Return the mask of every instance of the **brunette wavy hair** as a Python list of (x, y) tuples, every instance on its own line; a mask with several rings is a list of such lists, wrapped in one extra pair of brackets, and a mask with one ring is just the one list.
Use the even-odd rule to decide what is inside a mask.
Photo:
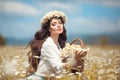
[[(43, 44), (47, 37), (51, 36), (50, 35), (49, 29), (50, 25), (50, 21), (54, 18), (60, 19), (63, 24), (64, 24), (64, 22), (62, 18), (63, 17), (53, 17), (45, 23), (41, 25), (41, 29), (35, 33), (34, 38), (28, 45), (30, 46), (30, 52), (28, 54), (30, 66), (28, 70), (27, 68), (27, 74), (29, 71), (30, 74), (35, 72), (37, 69), (38, 64), (39, 64), (41, 52), (41, 48)], [(66, 32), (66, 30), (64, 26), (63, 25), (63, 30), (64, 28), (63, 33), (60, 34), (59, 37), (58, 41), (62, 49), (65, 45), (65, 43), (67, 39)]]

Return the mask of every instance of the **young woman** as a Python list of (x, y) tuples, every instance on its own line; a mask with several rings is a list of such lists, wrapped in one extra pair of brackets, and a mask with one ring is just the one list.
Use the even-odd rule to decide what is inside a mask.
[[(51, 74), (55, 74), (55, 75), (60, 73), (67, 65), (66, 63), (63, 63), (60, 57), (61, 56), (60, 49), (64, 48), (66, 40), (67, 40), (66, 31), (64, 24), (65, 24), (66, 20), (66, 16), (63, 12), (59, 11), (54, 11), (50, 12), (46, 14), (45, 15), (41, 20), (41, 26), (42, 26), (40, 30), (39, 31), (35, 33), (34, 39), (30, 42), (31, 53), (29, 53), (29, 62), (32, 69), (28, 69), (28, 72), (34, 73), (27, 78), (28, 80), (35, 79), (44, 80), (45, 78), (45, 76), (47, 76)], [(76, 60), (82, 56), (85, 56), (87, 52), (85, 51), (77, 51), (75, 57)]]

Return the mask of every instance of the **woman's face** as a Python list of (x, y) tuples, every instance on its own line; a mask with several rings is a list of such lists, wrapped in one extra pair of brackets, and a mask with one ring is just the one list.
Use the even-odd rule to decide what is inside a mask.
[(63, 22), (62, 24), (61, 19), (55, 18), (53, 18), (50, 23), (50, 29), (49, 27), (50, 34), (54, 35), (58, 35), (62, 33), (63, 33)]

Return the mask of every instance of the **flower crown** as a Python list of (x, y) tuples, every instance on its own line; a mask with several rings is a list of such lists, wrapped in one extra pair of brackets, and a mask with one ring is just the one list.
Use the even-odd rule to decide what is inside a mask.
[(62, 18), (64, 22), (65, 23), (67, 19), (66, 14), (61, 11), (52, 11), (50, 12), (45, 14), (41, 20), (41, 24), (44, 24), (53, 17), (62, 17)]

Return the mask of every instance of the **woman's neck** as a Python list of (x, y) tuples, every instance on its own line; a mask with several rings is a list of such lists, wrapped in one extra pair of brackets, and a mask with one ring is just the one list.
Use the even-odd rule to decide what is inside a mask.
[(56, 45), (58, 45), (58, 41), (59, 35), (50, 35), (50, 36), (53, 40)]

